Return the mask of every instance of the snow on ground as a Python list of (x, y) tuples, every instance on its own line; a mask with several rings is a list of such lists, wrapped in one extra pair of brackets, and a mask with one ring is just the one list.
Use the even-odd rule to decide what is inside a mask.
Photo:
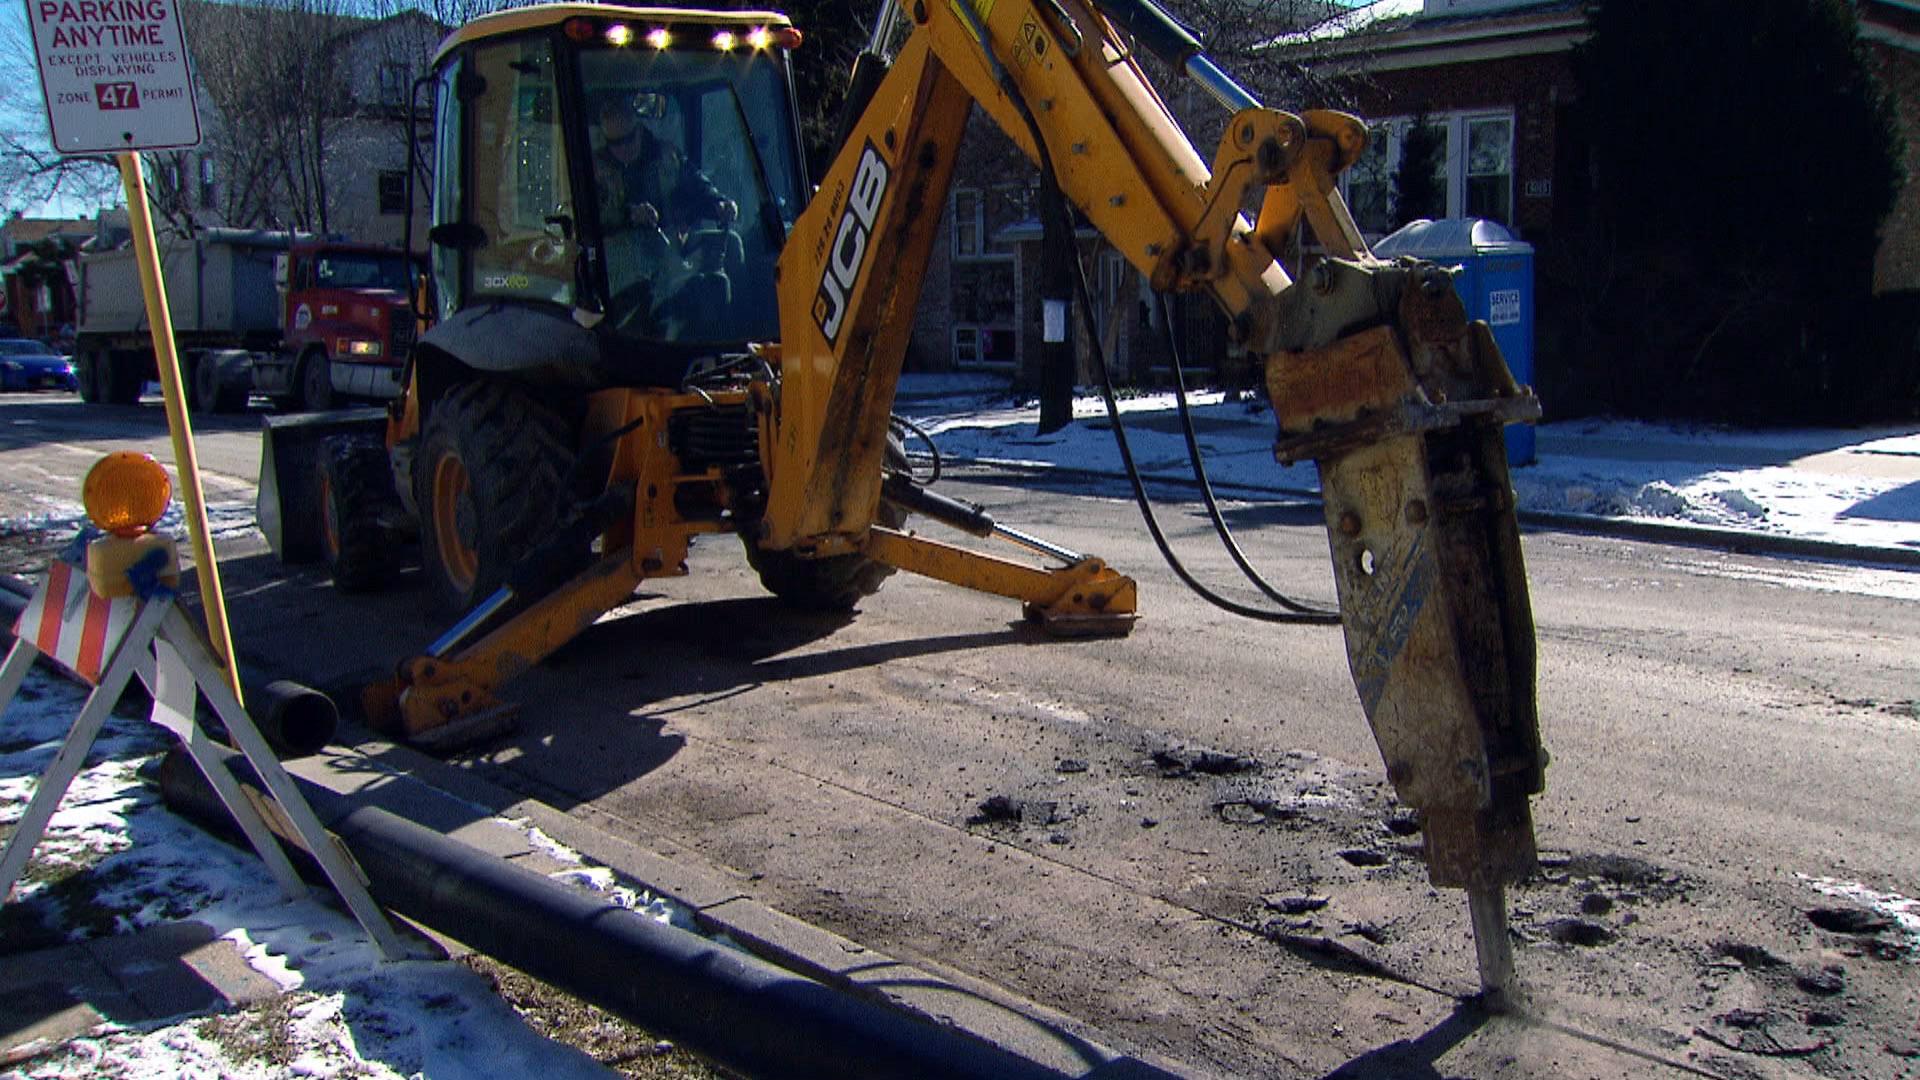
[[(1522, 509), (1662, 520), (1856, 544), (1920, 548), (1920, 425), (1873, 429), (1805, 429), (1751, 432), (1700, 426), (1581, 420), (1537, 428), (1538, 462), (1512, 471)], [(1037, 436), (1038, 406), (1009, 397), (1000, 377), (912, 375), (903, 378), (896, 409), (934, 436), (946, 460), (996, 462), (1119, 473), (1122, 467), (1102, 402), (1096, 394), (1077, 398), (1074, 424), (1059, 432)], [(1318, 491), (1312, 464), (1283, 467), (1273, 460), (1274, 420), (1264, 400), (1225, 400), (1220, 392), (1196, 392), (1188, 398), (1208, 475), (1216, 486), (1293, 493)], [(1119, 402), (1129, 444), (1142, 472), (1155, 477), (1192, 479), (1189, 457), (1172, 393), (1133, 396)], [(909, 452), (924, 452), (924, 445), (910, 438)]]
[[(585, 1054), (536, 1036), (480, 976), (451, 961), (385, 962), (354, 921), (313, 899), (289, 903), (252, 853), (219, 842), (169, 812), (138, 774), (144, 764), (167, 747), (167, 735), (140, 719), (110, 719), (86, 768), (71, 786), (11, 903), (22, 905), (66, 874), (85, 867), (93, 889), (89, 921), (97, 932), (124, 933), (165, 921), (193, 918), (235, 943), (253, 967), (282, 987), (291, 1064), (234, 1054), (231, 1029), (221, 1038), (221, 1020), (191, 1019), (142, 1030), (110, 1027), (0, 1074), (0, 1080), (48, 1080), (73, 1076), (146, 1077), (414, 1077), (453, 1080), (536, 1075), (555, 1080), (611, 1075)], [(17, 823), (37, 781), (81, 707), (84, 691), (38, 668), (0, 719), (0, 827)], [(578, 864), (568, 875), (662, 921), (686, 921), (685, 914), (596, 868)], [(69, 934), (76, 941), (89, 932), (75, 927)]]

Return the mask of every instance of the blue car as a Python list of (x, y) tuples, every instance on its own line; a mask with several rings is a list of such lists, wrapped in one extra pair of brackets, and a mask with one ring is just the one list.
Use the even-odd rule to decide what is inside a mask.
[(68, 358), (54, 353), (42, 343), (26, 339), (0, 339), (0, 390), (60, 389), (78, 391), (78, 379), (73, 365)]

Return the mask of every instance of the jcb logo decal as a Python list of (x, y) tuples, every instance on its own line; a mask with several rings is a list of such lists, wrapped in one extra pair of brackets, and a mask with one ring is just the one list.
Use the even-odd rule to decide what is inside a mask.
[(814, 307), (815, 320), (830, 344), (835, 343), (843, 325), (849, 296), (866, 258), (877, 212), (889, 182), (888, 168), (870, 141), (865, 147), (830, 249)]

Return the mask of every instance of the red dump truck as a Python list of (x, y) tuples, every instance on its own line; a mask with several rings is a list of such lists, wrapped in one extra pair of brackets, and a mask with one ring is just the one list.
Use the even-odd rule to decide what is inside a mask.
[[(281, 408), (327, 409), (347, 398), (388, 399), (399, 395), (401, 368), (417, 331), (407, 298), (411, 276), (403, 253), (393, 249), (275, 231), (206, 229), (194, 237), (162, 245), (163, 271), (189, 405), (200, 411), (225, 412), (243, 408), (251, 394), (266, 394)], [(78, 263), (76, 368), (84, 401), (132, 405), (157, 374), (134, 251), (124, 249), (83, 255)]]

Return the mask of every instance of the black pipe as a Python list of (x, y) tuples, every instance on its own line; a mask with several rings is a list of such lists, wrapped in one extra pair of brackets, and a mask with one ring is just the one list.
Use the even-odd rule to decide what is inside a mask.
[[(748, 1076), (844, 1078), (1059, 1078), (1062, 1074), (969, 1035), (815, 982), (745, 953), (593, 898), (375, 807), (358, 806), (345, 797), (296, 777), (296, 782), (325, 826), (343, 842), (366, 875), (371, 896), (382, 905)], [(176, 750), (162, 767), (161, 789), (170, 808), (231, 832), (228, 815), (190, 760)], [(1128, 1075), (1165, 1075), (1081, 1043), (1090, 1071), (1105, 1066), (1132, 1066)], [(225, 765), (244, 786), (262, 790), (241, 755), (228, 754)]]
[(277, 680), (261, 683), (247, 680), (248, 671), (242, 668), (246, 710), (263, 736), (282, 756), (301, 757), (317, 753), (331, 741), (339, 721), (339, 709), (328, 696), (308, 686), (289, 680)]

